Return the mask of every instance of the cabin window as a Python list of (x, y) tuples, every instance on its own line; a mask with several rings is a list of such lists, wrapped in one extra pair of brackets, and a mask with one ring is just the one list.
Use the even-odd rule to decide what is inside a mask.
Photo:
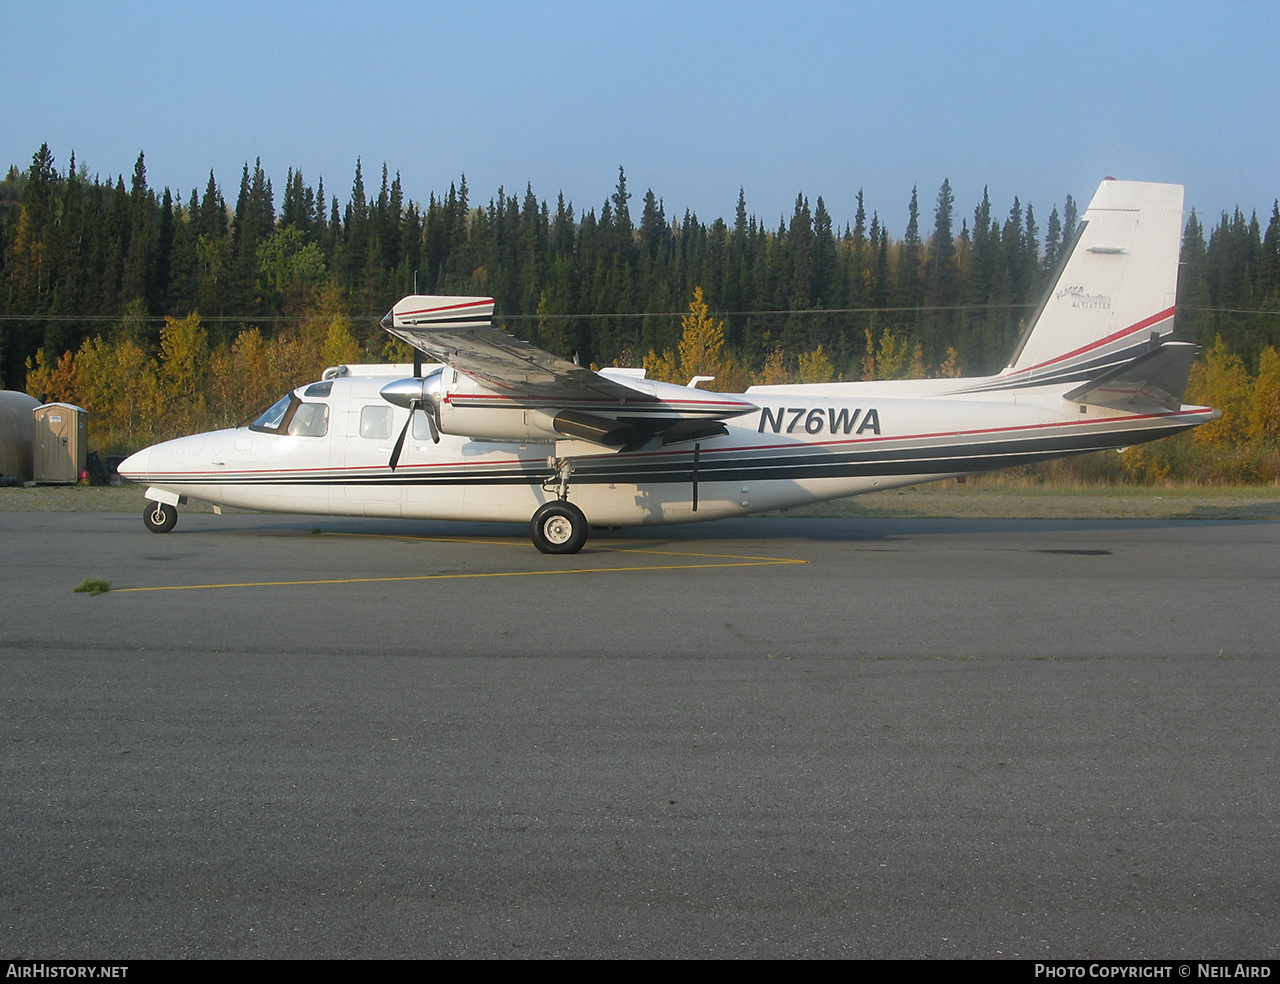
[(288, 434), (296, 436), (321, 437), (327, 435), (329, 411), (328, 405), (324, 403), (310, 403), (300, 402), (297, 406), (288, 425)]
[(388, 405), (369, 405), (361, 408), (359, 433), (362, 438), (374, 440), (389, 440), (392, 432), (392, 407)]
[(332, 380), (328, 380), (311, 384), (304, 392), (304, 396), (309, 397), (325, 398), (330, 397), (333, 383)]

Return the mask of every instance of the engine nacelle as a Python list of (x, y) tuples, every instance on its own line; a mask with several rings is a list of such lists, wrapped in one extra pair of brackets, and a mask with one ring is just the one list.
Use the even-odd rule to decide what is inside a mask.
[(564, 436), (555, 429), (554, 414), (535, 408), (529, 408), (525, 399), (519, 406), (513, 406), (512, 401), (441, 365), (419, 377), (400, 379), (386, 385), (379, 391), (385, 400), (403, 408), (420, 408), (432, 416), (441, 432), (466, 437), (520, 442), (537, 441), (553, 441)]

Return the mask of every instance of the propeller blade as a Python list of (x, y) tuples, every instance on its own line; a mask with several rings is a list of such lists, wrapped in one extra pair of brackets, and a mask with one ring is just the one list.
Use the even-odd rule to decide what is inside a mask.
[(435, 415), (437, 411), (434, 407), (430, 410), (424, 410), (429, 430), (433, 443), (440, 444), (440, 430)]
[(389, 463), (390, 470), (394, 472), (397, 466), (408, 431), (413, 419), (413, 414), (421, 402), (417, 400), (411, 400), (409, 403), (409, 414), (405, 424), (400, 433), (393, 447)]

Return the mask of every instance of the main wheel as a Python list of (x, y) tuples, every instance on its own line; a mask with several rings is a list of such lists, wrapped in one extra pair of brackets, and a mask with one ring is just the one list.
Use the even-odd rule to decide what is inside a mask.
[(545, 504), (536, 511), (531, 522), (531, 538), (539, 551), (550, 554), (570, 554), (578, 552), (586, 542), (588, 534), (588, 523), (582, 511), (568, 501), (554, 501)]
[(149, 502), (143, 514), (144, 525), (153, 533), (167, 533), (175, 527), (178, 517), (177, 509), (172, 505), (154, 501)]

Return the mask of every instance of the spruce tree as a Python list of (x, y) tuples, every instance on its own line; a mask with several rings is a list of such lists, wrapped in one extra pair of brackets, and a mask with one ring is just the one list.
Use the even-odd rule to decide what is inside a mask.
[(909, 207), (909, 216), (905, 234), (901, 245), (897, 287), (898, 305), (906, 309), (905, 317), (914, 320), (922, 301), (920, 281), (921, 255), (922, 243), (919, 230), (918, 186), (913, 186)]
[(927, 263), (927, 290), (926, 303), (930, 313), (925, 322), (928, 330), (923, 341), (926, 356), (932, 361), (937, 361), (945, 347), (946, 341), (953, 333), (949, 330), (954, 322), (954, 312), (947, 310), (957, 303), (958, 297), (956, 250), (952, 230), (954, 198), (948, 179), (944, 179), (937, 198), (934, 229), (930, 242), (929, 257)]
[[(157, 216), (154, 194), (147, 188), (144, 155), (140, 153), (135, 164), (129, 199), (129, 230), (127, 251), (124, 262), (120, 300), (121, 308), (133, 300), (141, 301), (145, 310), (153, 314), (158, 313), (160, 299), (156, 296), (158, 288), (154, 278), (158, 246)], [(154, 341), (158, 341), (158, 330)]]
[(1044, 260), (1046, 270), (1052, 272), (1057, 268), (1062, 252), (1062, 225), (1057, 208), (1055, 204), (1048, 221), (1045, 243)]

